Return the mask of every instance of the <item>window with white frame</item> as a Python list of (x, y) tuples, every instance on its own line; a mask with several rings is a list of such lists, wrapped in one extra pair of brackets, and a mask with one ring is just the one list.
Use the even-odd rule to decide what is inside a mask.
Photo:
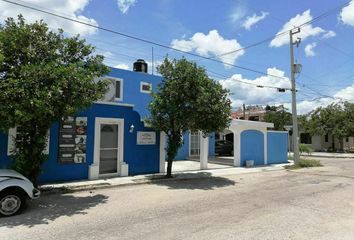
[[(15, 145), (16, 139), (18, 139), (18, 134), (17, 127), (13, 128), (10, 128), (8, 132), (8, 140), (7, 155), (9, 156), (16, 152)], [(44, 151), (42, 152), (45, 154), (49, 154), (49, 145), (50, 139), (49, 141), (50, 135), (50, 131), (48, 131), (47, 138), (46, 147)]]
[(142, 82), (144, 81), (140, 82), (140, 92), (145, 93), (151, 93), (152, 89), (152, 84), (147, 82)]
[(115, 100), (117, 100), (122, 101), (123, 99), (123, 83), (122, 79), (114, 79), (115, 93)]

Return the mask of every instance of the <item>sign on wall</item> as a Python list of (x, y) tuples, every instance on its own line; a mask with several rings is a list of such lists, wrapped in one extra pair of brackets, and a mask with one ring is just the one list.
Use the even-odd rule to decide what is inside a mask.
[(137, 134), (137, 144), (140, 145), (155, 145), (156, 143), (156, 133), (154, 132), (146, 132), (138, 131)]
[(60, 121), (59, 142), (59, 153), (58, 157), (60, 163), (86, 163), (86, 150), (87, 128), (87, 117), (68, 117), (64, 118)]

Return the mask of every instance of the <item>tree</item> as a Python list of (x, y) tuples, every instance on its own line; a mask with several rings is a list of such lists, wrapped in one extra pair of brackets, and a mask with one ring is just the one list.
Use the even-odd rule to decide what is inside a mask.
[(277, 106), (271, 106), (267, 105), (266, 108), (266, 112), (264, 117), (264, 121), (269, 122), (274, 124), (274, 129), (276, 130), (280, 130), (280, 131), (284, 130), (284, 126), (287, 125), (292, 124), (292, 116), (283, 105)]
[(101, 98), (107, 87), (107, 82), (95, 82), (94, 79), (107, 73), (109, 69), (103, 64), (103, 56), (93, 55), (94, 47), (86, 44), (84, 40), (80, 40), (79, 36), (65, 37), (62, 30), (55, 32), (49, 30), (46, 24), (42, 21), (27, 25), (21, 14), (16, 22), (13, 18), (8, 18), (0, 28), (0, 52), (2, 56), (0, 67), (0, 129), (5, 130), (17, 126), (19, 137), (16, 141), (16, 150), (14, 158), (14, 167), (36, 184), (41, 170), (41, 165), (48, 157), (42, 153), (46, 146), (46, 137), (51, 124), (63, 117), (69, 116), (87, 107), (94, 101)]
[(188, 131), (201, 131), (205, 135), (211, 132), (220, 131), (224, 130), (229, 124), (231, 120), (231, 102), (228, 98), (228, 91), (222, 88), (220, 84), (209, 78), (204, 69), (196, 65), (196, 63), (190, 62), (183, 58), (179, 60), (170, 60), (165, 58), (162, 64), (158, 67), (158, 71), (164, 78), (162, 82), (158, 87), (158, 91), (152, 94), (153, 99), (149, 107), (151, 114), (149, 121), (153, 128), (166, 133), (168, 142), (167, 149), (167, 159), (168, 163), (167, 170), (167, 177), (172, 177), (172, 163), (179, 149), (183, 143), (182, 134)]
[(335, 139), (338, 139), (340, 144), (340, 150), (343, 150), (343, 138), (353, 136), (354, 130), (354, 108), (353, 103), (346, 102), (344, 103), (333, 103), (325, 107), (320, 107), (316, 109), (310, 113), (308, 119), (304, 125), (305, 126), (304, 130), (312, 135), (332, 135), (332, 149), (335, 150)]

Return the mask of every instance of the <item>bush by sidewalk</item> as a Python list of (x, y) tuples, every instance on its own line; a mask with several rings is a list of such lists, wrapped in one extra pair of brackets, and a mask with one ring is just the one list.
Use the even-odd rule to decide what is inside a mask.
[(300, 159), (299, 163), (293, 165), (289, 165), (285, 166), (286, 169), (290, 169), (290, 170), (303, 168), (316, 167), (321, 167), (323, 166), (320, 162), (319, 160), (305, 159)]

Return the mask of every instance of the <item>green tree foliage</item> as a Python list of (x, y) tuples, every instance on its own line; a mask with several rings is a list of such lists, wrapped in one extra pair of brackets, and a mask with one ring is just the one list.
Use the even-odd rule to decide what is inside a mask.
[(284, 108), (284, 106), (283, 105), (277, 106), (268, 106), (267, 104), (266, 108), (266, 112), (264, 117), (264, 121), (269, 122), (274, 124), (274, 129), (276, 130), (283, 131), (285, 125), (291, 125), (292, 123), (292, 117), (291, 113), (287, 111), (289, 109)]
[(212, 132), (224, 130), (229, 124), (231, 120), (230, 116), (231, 112), (231, 102), (228, 98), (228, 91), (223, 89), (221, 85), (207, 76), (205, 69), (197, 66), (196, 63), (190, 62), (183, 58), (180, 60), (170, 60), (165, 58), (163, 63), (158, 67), (158, 72), (165, 78), (158, 88), (158, 92), (152, 94), (153, 100), (150, 105), (151, 118), (148, 120), (154, 129), (165, 132), (168, 138), (167, 155), (168, 164), (167, 169), (167, 177), (171, 177), (172, 167), (172, 163), (179, 149), (183, 143), (182, 134), (187, 131), (202, 131), (204, 135)]
[(15, 168), (21, 172), (35, 183), (41, 170), (41, 166), (47, 157), (42, 153), (46, 146), (46, 135), (52, 123), (63, 117), (72, 115), (88, 106), (94, 101), (101, 98), (107, 87), (107, 82), (95, 82), (94, 79), (107, 73), (109, 69), (102, 63), (103, 56), (93, 55), (94, 47), (86, 44), (84, 40), (80, 40), (79, 36), (71, 37), (65, 37), (62, 30), (56, 32), (50, 31), (45, 23), (41, 21), (31, 24), (26, 24), (25, 19), (20, 15), (17, 21), (11, 18), (7, 19), (4, 24), (0, 26), (0, 52), (2, 56), (0, 67), (0, 129), (5, 130), (17, 126), (19, 131), (19, 137), (16, 142)]
[(343, 103), (333, 103), (325, 107), (320, 107), (311, 112), (302, 122), (305, 131), (313, 135), (332, 135), (332, 148), (335, 149), (334, 139), (338, 139), (340, 144), (340, 150), (343, 150), (343, 138), (348, 137), (354, 136), (354, 103), (345, 102)]

